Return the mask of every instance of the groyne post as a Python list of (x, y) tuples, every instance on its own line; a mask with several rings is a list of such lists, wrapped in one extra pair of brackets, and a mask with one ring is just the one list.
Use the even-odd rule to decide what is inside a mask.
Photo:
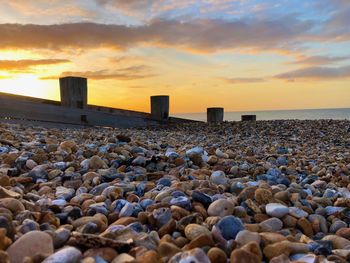
[(68, 77), (63, 77), (59, 79), (60, 85), (61, 105), (66, 107), (83, 109), (87, 108), (87, 79), (82, 77), (74, 77), (70, 76)]
[(169, 96), (165, 95), (158, 95), (156, 96), (152, 96), (150, 97), (151, 103), (151, 114), (152, 118), (159, 120), (167, 120), (169, 116)]
[(207, 108), (207, 122), (210, 123), (218, 123), (223, 122), (224, 116), (224, 108), (217, 107), (213, 107), (211, 108)]
[(256, 115), (241, 115), (241, 121), (256, 121)]

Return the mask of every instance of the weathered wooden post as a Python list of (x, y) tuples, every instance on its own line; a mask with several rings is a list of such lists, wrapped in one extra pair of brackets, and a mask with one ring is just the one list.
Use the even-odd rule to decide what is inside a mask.
[(241, 117), (241, 121), (256, 121), (256, 115), (242, 115)]
[(64, 77), (59, 79), (60, 83), (61, 105), (66, 107), (83, 109), (87, 108), (87, 79), (82, 77), (74, 77), (70, 76), (68, 77)]
[(152, 118), (159, 120), (167, 120), (169, 116), (169, 96), (165, 95), (158, 95), (156, 96), (152, 96), (150, 97), (151, 103), (151, 114)]
[(213, 107), (211, 108), (207, 108), (207, 122), (210, 123), (218, 123), (223, 122), (224, 116), (224, 108), (217, 107)]

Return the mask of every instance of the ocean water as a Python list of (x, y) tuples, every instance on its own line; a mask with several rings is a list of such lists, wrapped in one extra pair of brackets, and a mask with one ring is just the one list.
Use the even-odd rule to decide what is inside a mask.
[[(350, 108), (340, 108), (336, 109), (317, 109), (295, 110), (285, 110), (263, 111), (250, 111), (228, 112), (224, 112), (224, 121), (237, 121), (241, 120), (241, 115), (256, 115), (257, 120), (284, 120), (291, 119), (306, 120), (329, 119), (339, 119), (337, 120), (350, 119)], [(186, 113), (174, 114), (171, 116), (202, 121), (206, 121), (206, 112), (201, 113)]]

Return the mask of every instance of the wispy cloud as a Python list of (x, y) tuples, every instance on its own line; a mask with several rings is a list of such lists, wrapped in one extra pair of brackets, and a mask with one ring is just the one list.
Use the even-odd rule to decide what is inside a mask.
[(26, 70), (36, 66), (51, 65), (59, 64), (64, 63), (68, 63), (72, 61), (65, 59), (24, 59), (22, 60), (0, 60), (0, 70)]
[(252, 77), (250, 78), (224, 78), (225, 81), (232, 84), (239, 84), (246, 83), (244, 84), (251, 83), (259, 83), (268, 81), (264, 78), (256, 78)]
[(295, 61), (288, 63), (291, 64), (297, 64), (310, 65), (314, 66), (327, 65), (348, 60), (350, 59), (350, 56), (334, 56), (336, 57), (328, 56), (303, 56), (301, 57), (300, 57)]
[(336, 68), (328, 67), (310, 67), (296, 70), (287, 72), (274, 76), (274, 78), (283, 79), (290, 81), (299, 80), (297, 79), (316, 80), (326, 80), (339, 79), (350, 78), (350, 66), (346, 66), (342, 67), (334, 67)]
[(121, 68), (113, 71), (109, 70), (87, 71), (68, 71), (64, 72), (59, 76), (49, 76), (40, 78), (43, 80), (56, 79), (60, 77), (71, 76), (76, 76), (85, 77), (89, 79), (98, 80), (114, 79), (115, 80), (133, 80), (138, 79), (149, 78), (157, 75), (150, 71), (150, 67), (142, 65), (137, 66), (133, 66), (125, 68)]

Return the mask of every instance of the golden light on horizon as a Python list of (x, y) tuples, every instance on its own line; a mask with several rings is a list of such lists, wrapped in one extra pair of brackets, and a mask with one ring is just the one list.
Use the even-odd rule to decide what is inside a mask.
[(49, 82), (40, 80), (37, 76), (31, 74), (19, 74), (0, 80), (0, 91), (3, 92), (21, 95), (32, 97), (42, 98), (55, 100), (59, 100), (59, 94), (56, 90), (51, 88)]

